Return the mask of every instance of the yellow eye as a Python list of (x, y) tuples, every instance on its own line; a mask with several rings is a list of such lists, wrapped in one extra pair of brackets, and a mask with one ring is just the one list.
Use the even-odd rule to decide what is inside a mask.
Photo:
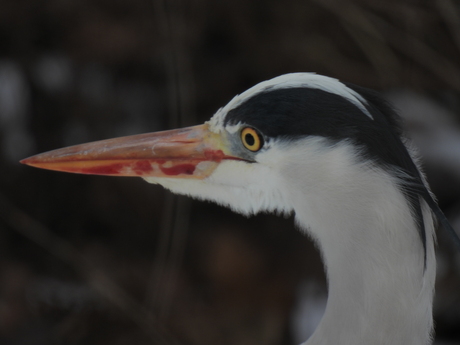
[(241, 132), (241, 139), (244, 146), (249, 150), (255, 152), (261, 149), (263, 145), (263, 139), (261, 135), (254, 129), (249, 127), (245, 127)]

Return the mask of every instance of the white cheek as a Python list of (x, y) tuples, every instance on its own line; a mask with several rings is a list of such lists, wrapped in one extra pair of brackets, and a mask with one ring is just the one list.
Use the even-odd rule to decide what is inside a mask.
[(239, 187), (250, 187), (256, 184), (259, 184), (263, 178), (263, 173), (269, 173), (267, 167), (260, 166), (259, 164), (232, 160), (227, 160), (222, 162), (216, 169), (211, 176), (206, 179), (209, 183), (223, 185)]
[(195, 198), (212, 201), (230, 208), (239, 213), (248, 215), (266, 211), (267, 212), (291, 213), (292, 210), (282, 191), (281, 185), (276, 170), (258, 163), (248, 163), (240, 161), (225, 160), (221, 162), (214, 172), (207, 178), (202, 180), (194, 179), (166, 178), (145, 177), (146, 182), (159, 184), (175, 193), (188, 195)]
[(292, 210), (282, 190), (279, 176), (276, 170), (263, 164), (255, 163), (249, 163), (238, 161), (223, 161), (213, 174), (204, 181), (213, 186), (220, 186), (225, 197), (228, 201), (226, 203), (239, 212), (247, 214), (253, 214), (266, 211), (285, 213), (290, 213)]

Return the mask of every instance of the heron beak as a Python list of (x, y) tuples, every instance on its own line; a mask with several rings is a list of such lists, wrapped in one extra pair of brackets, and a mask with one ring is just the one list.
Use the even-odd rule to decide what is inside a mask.
[(159, 177), (170, 177), (203, 179), (210, 175), (223, 159), (240, 159), (229, 155), (229, 146), (224, 136), (210, 131), (207, 124), (167, 131), (116, 138), (78, 145), (55, 150), (40, 154), (24, 159), (21, 163), (40, 168), (51, 170), (75, 173), (86, 174), (120, 176)]

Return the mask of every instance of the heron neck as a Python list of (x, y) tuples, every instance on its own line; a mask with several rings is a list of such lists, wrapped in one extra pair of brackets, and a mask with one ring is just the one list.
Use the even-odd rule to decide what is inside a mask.
[(400, 345), (431, 344), (432, 316), (432, 304), (435, 275), (435, 263), (433, 239), (433, 223), (430, 212), (425, 208), (424, 213), (427, 230), (427, 265), (425, 270), (423, 248), (418, 231), (405, 198), (391, 179), (382, 180), (382, 176), (375, 176), (375, 182), (368, 173), (365, 188), (344, 188), (343, 182), (350, 186), (351, 181), (338, 181), (337, 186), (327, 186), (335, 192), (330, 194), (322, 188), (304, 190), (303, 193), (315, 193), (314, 203), (299, 202), (295, 207), (297, 221), (309, 232), (319, 245), (323, 258), (328, 280), (328, 302), (322, 321), (305, 345), (344, 345), (371, 344)]

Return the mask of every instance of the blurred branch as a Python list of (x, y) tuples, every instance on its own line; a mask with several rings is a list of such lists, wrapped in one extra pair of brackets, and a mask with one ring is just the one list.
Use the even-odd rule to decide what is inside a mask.
[(160, 34), (163, 43), (164, 61), (166, 67), (169, 86), (170, 112), (171, 113), (169, 126), (174, 127), (190, 125), (195, 123), (195, 118), (193, 110), (195, 98), (193, 92), (193, 72), (191, 66), (190, 55), (187, 46), (186, 36), (187, 34), (187, 25), (185, 16), (184, 3), (180, 0), (153, 0), (155, 13), (155, 20), (158, 22)]
[(458, 1), (456, 7), (455, 3), (451, 0), (436, 0), (435, 3), (440, 13), (450, 30), (458, 50), (460, 51), (460, 12), (458, 6)]
[[(343, 20), (342, 24), (349, 34), (361, 48), (361, 49), (367, 57), (382, 81), (383, 84), (392, 84), (396, 81), (402, 66), (399, 62), (397, 57), (369, 21), (364, 18), (360, 19), (368, 23), (362, 23), (367, 27), (368, 31), (366, 32), (359, 30), (355, 27), (344, 21)], [(373, 33), (372, 35), (368, 35), (369, 31)]]
[(4, 196), (0, 194), (0, 216), (11, 228), (50, 253), (71, 266), (84, 277), (88, 284), (102, 297), (122, 311), (125, 314), (143, 330), (155, 344), (162, 344), (167, 345), (178, 344), (178, 341), (172, 338), (165, 329), (153, 316), (150, 312), (130, 296), (122, 289), (108, 276), (101, 270), (95, 267), (94, 263), (85, 257), (69, 242), (55, 235), (45, 226), (21, 210), (16, 207)]
[[(383, 39), (396, 50), (408, 57), (412, 59), (435, 75), (440, 80), (460, 93), (460, 69), (457, 64), (437, 52), (420, 39), (403, 30), (399, 29), (381, 17), (349, 1), (346, 2), (315, 0), (315, 2), (332, 12), (339, 18), (346, 23), (368, 34), (377, 40)], [(372, 30), (368, 23), (373, 23), (372, 27), (380, 27), (379, 31)], [(366, 18), (366, 20), (356, 20), (356, 18)]]
[[(169, 87), (169, 95), (170, 117), (169, 126), (175, 128), (195, 124), (194, 104), (195, 98), (193, 91), (193, 71), (191, 67), (191, 60), (186, 38), (187, 34), (187, 27), (185, 5), (181, 0), (153, 0), (156, 18), (163, 43), (164, 63), (166, 67)], [(191, 201), (169, 194), (166, 199), (162, 225), (160, 230), (156, 253), (157, 253), (151, 275), (150, 282), (147, 287), (147, 302), (158, 310), (158, 317), (165, 317), (169, 312), (174, 291), (175, 282), (177, 278), (174, 273), (181, 267), (188, 233), (188, 224)], [(171, 269), (165, 269), (168, 264)]]

